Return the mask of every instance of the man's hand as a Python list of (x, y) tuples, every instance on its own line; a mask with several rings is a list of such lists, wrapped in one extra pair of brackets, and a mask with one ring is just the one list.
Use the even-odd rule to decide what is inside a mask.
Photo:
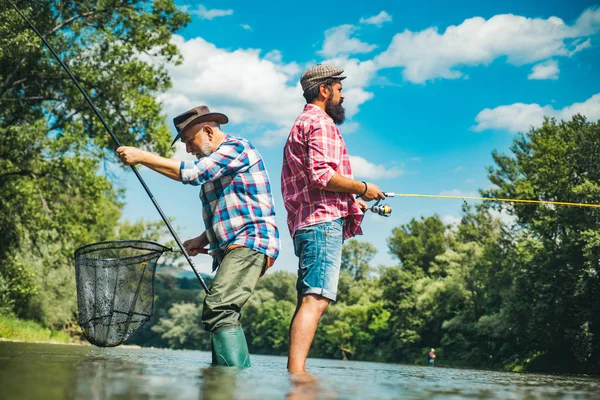
[(356, 202), (359, 207), (363, 213), (367, 211), (369, 208), (369, 206), (363, 201), (359, 199), (356, 199)]
[(367, 189), (366, 193), (362, 196), (360, 198), (365, 201), (377, 200), (381, 199), (385, 199), (386, 197), (383, 193), (379, 187), (374, 184), (370, 183), (366, 183), (367, 185)]
[(209, 249), (205, 249), (209, 244), (207, 237), (205, 233), (204, 233), (199, 236), (195, 238), (187, 240), (183, 244), (184, 247), (189, 256), (195, 256), (199, 254), (207, 254)]
[(119, 157), (124, 164), (130, 166), (140, 164), (143, 160), (146, 152), (137, 148), (128, 146), (122, 146), (115, 149)]

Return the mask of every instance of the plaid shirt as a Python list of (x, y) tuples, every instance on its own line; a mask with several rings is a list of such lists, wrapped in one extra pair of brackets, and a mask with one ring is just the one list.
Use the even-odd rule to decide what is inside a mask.
[(214, 256), (213, 271), (219, 265), (227, 248), (232, 245), (240, 245), (253, 249), (274, 259), (279, 255), (279, 234), (275, 219), (275, 210), (269, 178), (261, 155), (247, 140), (227, 135), (223, 141), (212, 154), (196, 161), (182, 162), (180, 168), (180, 176), (184, 184), (201, 185), (200, 196), (203, 207), (203, 216), (210, 245), (208, 252)]
[(344, 238), (346, 239), (362, 233), (360, 224), (364, 215), (356, 203), (355, 195), (348, 193), (335, 193), (324, 189), (336, 172), (345, 177), (352, 179), (352, 172), (348, 153), (342, 137), (330, 116), (320, 108), (312, 104), (307, 104), (292, 128), (284, 148), (283, 164), (281, 178), (283, 199), (288, 214), (287, 221), (291, 236), (300, 228), (344, 217)]

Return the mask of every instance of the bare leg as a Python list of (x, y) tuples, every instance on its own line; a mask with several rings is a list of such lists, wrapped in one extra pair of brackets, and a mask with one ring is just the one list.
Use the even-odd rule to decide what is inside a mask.
[(299, 301), (299, 305), (292, 320), (290, 328), (290, 336), (288, 366), (289, 372), (295, 374), (301, 374), (305, 372), (306, 359), (308, 355), (320, 319), (328, 307), (330, 300), (314, 294), (309, 294), (302, 297)]

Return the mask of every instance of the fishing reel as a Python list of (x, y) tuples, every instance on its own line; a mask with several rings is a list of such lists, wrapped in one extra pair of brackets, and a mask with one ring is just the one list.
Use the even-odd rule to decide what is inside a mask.
[[(388, 204), (378, 204), (382, 201), (381, 200), (380, 198), (370, 209), (372, 212), (385, 217), (390, 217), (392, 210), (391, 206)], [(396, 193), (389, 192), (385, 192), (383, 193), (386, 197), (394, 197)]]

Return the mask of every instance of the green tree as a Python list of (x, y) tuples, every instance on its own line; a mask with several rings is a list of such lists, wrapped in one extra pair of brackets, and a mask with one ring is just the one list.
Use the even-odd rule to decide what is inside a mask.
[(210, 349), (210, 334), (204, 330), (201, 322), (202, 308), (193, 303), (176, 303), (168, 311), (169, 316), (165, 318), (161, 318), (157, 324), (152, 327), (152, 331), (157, 332), (170, 348), (179, 349), (201, 349), (206, 350)]
[[(66, 325), (73, 316), (74, 294), (72, 256), (74, 250), (83, 244), (120, 237), (116, 230), (120, 216), (122, 191), (113, 185), (105, 160), (113, 160), (113, 143), (75, 86), (41, 42), (7, 2), (0, 2), (0, 261), (0, 279), (8, 290), (2, 303), (9, 304), (19, 316), (38, 319), (54, 326)], [(60, 1), (26, 1), (18, 2), (20, 7), (66, 61), (123, 144), (149, 145), (160, 154), (167, 154), (170, 136), (155, 96), (169, 87), (170, 83), (165, 64), (179, 62), (177, 49), (170, 41), (172, 33), (181, 28), (189, 21), (189, 15), (178, 11), (172, 0), (138, 1), (134, 0)]]
[[(511, 268), (515, 276), (506, 311), (507, 317), (521, 327), (521, 347), (524, 358), (537, 354), (537, 367), (550, 364), (553, 368), (585, 370), (591, 369), (600, 353), (600, 306), (596, 298), (600, 290), (600, 243), (597, 232), (600, 219), (600, 214), (597, 209), (581, 207), (558, 207), (542, 205), (515, 205), (508, 208), (525, 232), (517, 245), (518, 254)], [(600, 149), (600, 126), (598, 122), (591, 122), (577, 114), (569, 121), (545, 120), (542, 126), (516, 138), (511, 148), (512, 156), (493, 153), (495, 166), (489, 168), (489, 179), (498, 187), (485, 192), (491, 196), (524, 199), (554, 200), (581, 203), (600, 204), (600, 165), (596, 162)]]
[(361, 242), (355, 239), (351, 239), (345, 243), (342, 250), (342, 255), (341, 270), (348, 270), (353, 276), (356, 281), (357, 281), (367, 278), (372, 269), (369, 263), (376, 254), (377, 252), (375, 246), (367, 242)]
[(443, 253), (446, 249), (448, 245), (445, 235), (447, 227), (441, 220), (437, 214), (431, 217), (424, 218), (420, 221), (412, 218), (409, 223), (393, 229), (392, 235), (388, 240), (388, 245), (390, 252), (398, 258), (406, 269), (420, 269), (427, 275), (430, 267), (436, 256)]
[(288, 301), (282, 300), (269, 300), (262, 303), (261, 307), (257, 311), (254, 319), (245, 327), (248, 331), (248, 335), (251, 339), (250, 346), (250, 351), (262, 354), (286, 355), (288, 351), (288, 334), (290, 322), (295, 309), (295, 305)]
[(273, 272), (270, 272), (258, 280), (256, 290), (266, 290), (272, 293), (276, 301), (283, 300), (295, 304), (297, 300), (297, 294), (296, 287), (297, 275), (286, 271), (277, 271)]

